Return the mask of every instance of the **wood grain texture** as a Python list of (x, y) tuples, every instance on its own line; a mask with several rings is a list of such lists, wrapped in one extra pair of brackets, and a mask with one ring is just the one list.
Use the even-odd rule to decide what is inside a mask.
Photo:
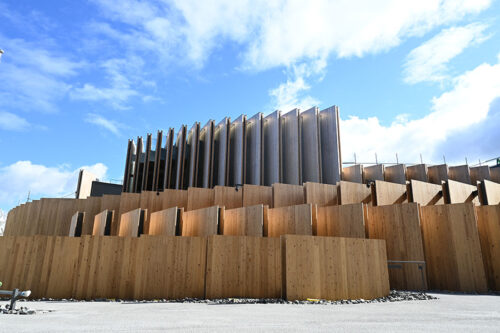
[(111, 234), (112, 223), (114, 216), (114, 211), (111, 210), (111, 211), (107, 209), (96, 215), (95, 216), (94, 221), (94, 225), (92, 235), (95, 236), (110, 236)]
[(244, 298), (279, 298), (281, 294), (281, 275), (280, 238), (275, 238), (241, 236), (209, 236), (208, 241), (206, 281), (206, 298), (210, 299), (217, 298), (239, 297)]
[(135, 209), (140, 208), (140, 193), (122, 193), (121, 195), (119, 212), (118, 215), (118, 222), (116, 228), (116, 230), (112, 230), (112, 235), (119, 235), (119, 234), (121, 219), (122, 214), (129, 212)]
[(409, 196), (411, 202), (419, 203), (419, 204), (424, 206), (429, 205), (437, 205), (444, 204), (443, 190), (441, 185), (434, 184), (420, 181), (416, 180), (410, 180), (410, 187)]
[(470, 169), (470, 182), (472, 185), (476, 185), (478, 181), (482, 181), (486, 180), (491, 181), (490, 167), (486, 165), (482, 166), (472, 167)]
[(363, 203), (353, 204), (335, 206), (317, 207), (317, 218), (313, 220), (313, 235), (322, 236), (347, 237), (356, 238), (365, 238), (365, 225)]
[(271, 237), (278, 237), (287, 234), (308, 235), (312, 235), (312, 204), (304, 204), (302, 205), (298, 205), (269, 209), (267, 215), (267, 220), (264, 224), (264, 235)]
[(272, 185), (273, 199), (273, 203), (272, 207), (274, 208), (298, 205), (305, 203), (304, 194), (304, 190), (303, 186), (299, 185), (295, 185), (276, 183)]
[(495, 166), (497, 167), (490, 167), (490, 173), (491, 179), (492, 181), (500, 184), (500, 166)]
[(475, 207), (477, 216), (477, 224), (480, 242), (484, 268), (488, 284), (489, 290), (500, 291), (500, 209), (499, 205), (494, 206), (479, 206)]
[(104, 195), (102, 196), (100, 212), (101, 210), (101, 212), (105, 210), (112, 211), (114, 212), (113, 215), (111, 223), (111, 232), (110, 230), (111, 235), (117, 235), (119, 219), (120, 205), (121, 195)]
[[(406, 204), (398, 204), (387, 206), (367, 207), (367, 215), (366, 226), (368, 238), (373, 239), (382, 239), (386, 240), (387, 259), (394, 261), (414, 261), (425, 262), (422, 238), (420, 227), (419, 205), (415, 203), (408, 203)], [(424, 263), (401, 263), (395, 262), (389, 270), (389, 277), (391, 289), (408, 290), (427, 290), (427, 283)]]
[(219, 227), (219, 206), (213, 206), (211, 207), (188, 211), (182, 214), (182, 220), (181, 235), (184, 236), (199, 236), (197, 237), (204, 236), (217, 235)]
[(84, 217), (82, 229), (82, 235), (92, 235), (94, 219), (95, 215), (96, 215), (100, 212), (101, 204), (102, 197), (89, 197), (85, 200)]
[(272, 195), (273, 191), (271, 186), (264, 186), (244, 184), (243, 189), (243, 205), (244, 207), (257, 205), (260, 204), (266, 205), (272, 208)]
[(467, 184), (451, 180), (448, 180), (443, 186), (443, 191), (445, 199), (445, 203), (453, 204), (458, 203), (462, 203), (471, 202), (475, 205), (480, 205), (478, 194), (477, 186)]
[(243, 207), (243, 189), (239, 188), (224, 186), (215, 186), (214, 191), (214, 205), (223, 206), (227, 209), (231, 209), (236, 208)]
[(462, 165), (460, 166), (455, 166), (449, 167), (448, 174), (449, 179), (460, 182), (468, 184), (471, 184), (471, 179), (469, 166), (467, 165)]
[(478, 232), (473, 203), (460, 204), (425, 206), (421, 206), (421, 224), (429, 288), (432, 289), (467, 292), (486, 292), (487, 284), (484, 269)]
[(175, 207), (187, 209), (188, 195), (188, 190), (182, 190), (166, 189), (162, 192), (160, 192), (161, 201), (162, 201), (161, 209), (163, 210), (169, 208)]
[(374, 204), (378, 206), (397, 204), (408, 202), (408, 195), (407, 186), (399, 184), (391, 183), (383, 181), (375, 181), (375, 185), (372, 189), (372, 196), (374, 199)]
[(358, 183), (363, 183), (363, 166), (359, 164), (355, 165), (354, 165), (347, 167), (342, 168), (342, 180), (344, 181)]
[(348, 204), (360, 203), (371, 204), (372, 198), (371, 188), (363, 184), (355, 183), (351, 182), (341, 181), (338, 186), (340, 187), (339, 192), (339, 200), (341, 205)]
[(429, 181), (428, 176), (428, 168), (426, 164), (417, 164), (419, 165), (408, 166), (406, 170), (406, 171), (407, 180), (415, 180), (424, 182), (428, 182)]
[(166, 236), (176, 236), (177, 224), (181, 222), (178, 221), (178, 216), (182, 216), (183, 208), (172, 207), (167, 209), (152, 213), (150, 216), (150, 222), (149, 235), (155, 235), (157, 236), (161, 235)]
[(214, 206), (214, 189), (198, 188), (188, 188), (187, 193), (188, 198), (187, 201), (187, 211), (189, 211)]
[(446, 164), (430, 166), (428, 166), (428, 181), (432, 183), (440, 185), (442, 181), (446, 181), (449, 179), (448, 176), (448, 167)]
[(403, 164), (396, 164), (398, 165), (394, 165), (385, 167), (384, 174), (384, 181), (389, 182), (401, 184), (406, 184), (406, 166)]
[(282, 270), (284, 271), (283, 288), (284, 297), (288, 300), (303, 300), (310, 298), (333, 300), (350, 299), (371, 299), (388, 295), (389, 291), (389, 285), (385, 247), (385, 241), (381, 240), (329, 237), (321, 237), (286, 235), (281, 238), (283, 258)]
[(304, 184), (305, 203), (315, 204), (319, 206), (326, 206), (337, 205), (338, 203), (337, 193), (338, 193), (337, 185), (324, 184), (308, 182)]
[(369, 181), (373, 181), (377, 180), (382, 181), (384, 180), (384, 176), (385, 168), (383, 164), (378, 164), (376, 165), (368, 166), (364, 166), (363, 171), (363, 183), (366, 183), (365, 184)]
[(484, 200), (483, 204), (492, 205), (496, 205), (500, 204), (500, 184), (491, 181), (485, 180), (483, 180), (481, 184), (482, 190), (483, 195), (484, 193)]
[(139, 208), (126, 213), (121, 215), (120, 224), (119, 237), (139, 237), (143, 232), (144, 219), (147, 215), (147, 211)]
[(147, 211), (147, 216), (145, 217), (144, 234), (149, 234), (149, 226), (151, 213), (159, 211), (163, 209), (162, 207), (163, 205), (162, 198), (160, 195), (161, 192), (151, 191), (142, 191), (140, 194), (140, 200), (139, 207)]
[(252, 206), (231, 209), (224, 212), (224, 220), (222, 232), (223, 235), (240, 236), (263, 236), (264, 205), (256, 205)]

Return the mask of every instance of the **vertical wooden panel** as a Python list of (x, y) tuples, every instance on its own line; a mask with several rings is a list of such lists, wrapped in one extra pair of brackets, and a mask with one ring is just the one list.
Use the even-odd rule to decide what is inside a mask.
[(188, 190), (178, 190), (168, 189), (160, 193), (161, 203), (162, 201), (161, 210), (173, 207), (187, 208), (188, 198)]
[(339, 200), (341, 205), (348, 204), (356, 203), (360, 203), (371, 204), (372, 200), (372, 195), (370, 187), (363, 184), (355, 183), (351, 182), (341, 181), (339, 184)]
[(410, 194), (409, 198), (411, 202), (418, 203), (425, 206), (430, 205), (444, 204), (443, 191), (441, 185), (434, 184), (415, 180), (410, 180)]
[(268, 186), (262, 186), (245, 184), (243, 187), (243, 207), (250, 206), (261, 204), (266, 205), (272, 208), (272, 187)]
[(337, 196), (338, 190), (337, 185), (323, 184), (307, 182), (304, 183), (304, 187), (305, 203), (316, 204), (319, 206), (323, 206), (338, 205), (338, 200)]
[(273, 208), (282, 207), (303, 204), (305, 202), (304, 197), (304, 191), (303, 186), (299, 185), (281, 184), (276, 183), (272, 185), (273, 195)]
[(140, 207), (140, 193), (122, 193), (120, 200), (119, 212), (117, 218), (117, 224), (112, 226), (111, 235), (119, 235), (120, 225), (121, 218), (122, 214), (129, 212)]
[[(154, 235), (175, 236), (178, 222), (178, 207), (173, 207), (150, 214), (150, 222), (149, 235)], [(183, 209), (181, 208), (180, 214), (182, 215)]]
[(214, 205), (223, 206), (227, 209), (238, 208), (243, 206), (243, 190), (244, 189), (240, 188), (221, 186), (215, 186), (214, 191)]
[(368, 207), (367, 216), (367, 234), (370, 239), (385, 239), (387, 248), (387, 259), (395, 262), (390, 265), (389, 274), (390, 284), (392, 289), (408, 290), (427, 290), (427, 281), (424, 261), (425, 261), (420, 225), (420, 221), (418, 204), (414, 203), (405, 204), (373, 207)]
[(188, 180), (187, 187), (194, 187), (198, 186), (198, 172), (200, 172), (199, 157), (200, 153), (199, 152), (200, 148), (199, 145), (200, 123), (196, 122), (189, 131), (187, 138), (187, 145), (189, 148), (189, 157), (188, 176)]
[(218, 234), (219, 220), (219, 208), (220, 207), (216, 206), (211, 207), (193, 210), (182, 213), (182, 236), (203, 236), (216, 235)]
[(105, 210), (112, 211), (113, 211), (111, 225), (111, 234), (109, 235), (117, 235), (116, 231), (118, 230), (118, 223), (120, 216), (119, 217), (120, 209), (120, 205), (121, 195), (104, 195), (102, 196), (100, 212), (101, 210), (101, 212)]
[(484, 203), (482, 204), (492, 205), (496, 205), (500, 204), (500, 184), (498, 184), (494, 182), (486, 180), (483, 180), (481, 184), (483, 194), (484, 198)]
[(263, 236), (264, 205), (257, 205), (245, 207), (225, 210), (224, 215), (224, 222), (222, 232), (223, 235), (241, 236)]
[(209, 236), (208, 241), (206, 284), (206, 299), (217, 298), (240, 297), (245, 298), (279, 298), (281, 294), (281, 269), (280, 240), (275, 238), (232, 236)]
[(120, 220), (120, 224), (119, 237), (137, 237), (143, 233), (143, 229), (144, 221), (147, 215), (146, 210), (145, 210), (139, 208), (123, 214), (122, 213)]
[(363, 203), (352, 204), (336, 206), (318, 207), (317, 210), (317, 219), (313, 221), (313, 235), (322, 236), (347, 237), (358, 238), (365, 238), (365, 225)]
[(312, 205), (308, 204), (301, 205), (291, 206), (270, 209), (268, 210), (267, 223), (264, 224), (264, 234), (270, 237), (278, 237), (287, 234), (308, 235), (312, 235)]
[(199, 166), (200, 170), (198, 174), (199, 175), (198, 182), (198, 186), (205, 188), (211, 188), (213, 185), (213, 181), (214, 149), (214, 120), (209, 120), (205, 126), (200, 130), (199, 141)]
[(428, 176), (428, 168), (426, 164), (417, 164), (419, 165), (408, 166), (406, 171), (407, 175), (407, 180), (415, 180), (424, 182), (428, 182), (429, 181)]
[(94, 218), (100, 211), (101, 205), (101, 201), (102, 197), (87, 197), (85, 204), (84, 215), (84, 219), (82, 229), (82, 235), (92, 235), (93, 228)]
[(398, 165), (394, 165), (385, 167), (384, 174), (384, 180), (388, 182), (396, 183), (401, 184), (406, 184), (406, 166), (403, 164), (396, 164)]
[(385, 171), (384, 165), (380, 164), (376, 164), (378, 165), (366, 166), (363, 169), (363, 183), (366, 183), (370, 181), (377, 181), (375, 180), (383, 181), (384, 179), (384, 169)]
[(481, 247), (483, 262), (489, 289), (496, 291), (500, 291), (500, 210), (500, 206), (496, 205), (497, 206), (487, 206), (475, 207), (477, 216), (477, 224)]
[(459, 182), (465, 183), (467, 184), (471, 184), (471, 180), (469, 166), (467, 165), (463, 165), (459, 166), (455, 166), (449, 167), (448, 174), (449, 179)]
[(363, 183), (363, 166), (358, 164), (347, 167), (342, 168), (342, 180), (344, 181), (358, 183)]
[(213, 206), (215, 198), (214, 189), (196, 188), (188, 188), (187, 193), (187, 211), (204, 208)]
[(374, 204), (378, 206), (387, 205), (398, 204), (408, 202), (407, 186), (405, 185), (398, 184), (381, 181), (375, 181), (375, 185), (374, 189), (375, 193), (374, 198)]
[(144, 234), (149, 234), (149, 227), (150, 217), (151, 213), (156, 212), (162, 210), (163, 203), (163, 199), (160, 195), (160, 192), (148, 191), (144, 191), (140, 193), (140, 208), (146, 210), (147, 214), (145, 217)]
[(479, 205), (478, 191), (476, 186), (458, 182), (452, 180), (448, 180), (443, 186), (443, 191), (445, 195), (445, 202), (453, 204), (456, 203), (472, 202), (475, 205)]
[(428, 181), (435, 184), (441, 184), (442, 181), (447, 181), (448, 179), (448, 167), (445, 163), (441, 165), (429, 166), (428, 169)]
[(482, 259), (479, 237), (475, 218), (474, 207), (470, 202), (465, 204), (439, 205), (421, 207), (421, 217), (422, 231), (429, 287), (433, 289), (468, 292), (484, 292), (488, 289)]
[(494, 167), (490, 167), (490, 173), (491, 179), (493, 182), (500, 183), (500, 166), (498, 165)]
[(95, 236), (107, 236), (111, 235), (111, 228), (114, 212), (114, 211), (105, 210), (100, 213), (96, 215), (95, 216), (94, 221), (94, 225), (92, 235)]

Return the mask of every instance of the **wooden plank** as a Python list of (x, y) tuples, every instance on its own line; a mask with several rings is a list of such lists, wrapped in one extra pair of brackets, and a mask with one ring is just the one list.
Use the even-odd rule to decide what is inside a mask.
[(308, 235), (312, 235), (312, 205), (308, 204), (299, 205), (291, 206), (269, 209), (267, 216), (267, 223), (264, 223), (264, 235), (271, 237), (278, 237), (287, 234)]
[(303, 186), (299, 185), (283, 184), (277, 183), (272, 185), (273, 199), (273, 203), (272, 207), (276, 208), (281, 207), (303, 204), (305, 202), (304, 197), (304, 190)]
[(389, 295), (389, 284), (385, 248), (385, 241), (352, 238), (324, 237), (286, 235), (282, 237), (283, 269), (283, 295), (288, 300), (303, 300), (310, 298), (333, 300), (352, 299), (372, 299)]
[(281, 278), (282, 274), (281, 267), (280, 242), (279, 238), (272, 238), (241, 236), (209, 236), (208, 241), (206, 276), (206, 299), (212, 299), (233, 297), (250, 298), (279, 298), (281, 294)]
[(111, 235), (116, 236), (114, 235), (119, 235), (121, 216), (125, 213), (129, 212), (140, 207), (140, 193), (122, 193), (120, 200), (119, 212), (118, 213), (116, 226), (112, 225)]
[(85, 213), (86, 212), (79, 212), (77, 211), (72, 217), (69, 232), (69, 234), (64, 236), (76, 237), (80, 237), (82, 234), (83, 224)]
[(439, 184), (440, 185), (442, 181), (447, 181), (448, 179), (448, 167), (446, 164), (430, 166), (428, 166), (428, 181), (435, 184)]
[(432, 289), (467, 292), (484, 292), (488, 289), (484, 269), (478, 232), (473, 204), (469, 203), (460, 204), (421, 206), (421, 221), (423, 241), (429, 288)]
[(119, 237), (139, 237), (143, 232), (144, 221), (147, 215), (147, 211), (139, 208), (126, 213), (121, 215), (120, 224)]
[(219, 227), (219, 213), (220, 208), (217, 206), (213, 206), (211, 207), (187, 211), (182, 214), (182, 222), (181, 235), (184, 236), (198, 236), (198, 237), (202, 236), (217, 235)]
[(500, 208), (499, 204), (494, 206), (476, 206), (477, 224), (481, 247), (484, 268), (488, 284), (489, 290), (500, 291), (500, 246), (498, 246), (500, 239)]
[(215, 196), (214, 189), (196, 188), (188, 188), (187, 193), (187, 211), (189, 211), (203, 208), (210, 207), (214, 205)]
[(424, 182), (428, 182), (429, 181), (428, 176), (428, 168), (426, 164), (417, 164), (419, 165), (408, 166), (406, 170), (406, 171), (407, 180), (415, 180)]
[(142, 137), (138, 137), (137, 139), (137, 143), (135, 160), (134, 165), (133, 182), (133, 186), (131, 190), (128, 192), (135, 192), (137, 193), (141, 191), (142, 181), (144, 166), (144, 161), (145, 155), (143, 151), (143, 141)]
[(172, 236), (176, 236), (176, 231), (179, 223), (178, 219), (183, 214), (183, 208), (173, 207), (150, 214), (150, 224), (149, 235), (157, 235)]
[(384, 169), (385, 171), (384, 165), (380, 164), (369, 166), (364, 166), (363, 171), (363, 183), (366, 183), (365, 184), (370, 181), (377, 181), (375, 180), (383, 181), (384, 179)]
[(148, 133), (147, 136), (145, 153), (144, 158), (143, 176), (142, 179), (141, 191), (151, 191), (153, 183), (154, 163), (153, 159), (154, 157), (152, 150), (152, 134)]
[(386, 242), (387, 260), (392, 261), (389, 266), (389, 277), (391, 289), (408, 290), (427, 290), (426, 270), (420, 223), (419, 208), (417, 203), (409, 203), (407, 204), (398, 204), (387, 206), (367, 207), (367, 220), (366, 227), (368, 238), (373, 239), (384, 239)]
[(322, 236), (347, 237), (356, 238), (365, 238), (365, 229), (364, 212), (363, 203), (353, 204), (335, 206), (317, 207), (317, 219), (313, 219), (313, 235)]
[(243, 236), (263, 236), (264, 205), (256, 205), (245, 207), (225, 210), (224, 215), (224, 221), (222, 231), (222, 235)]
[(342, 180), (344, 181), (358, 183), (363, 183), (363, 165), (358, 164), (347, 167), (342, 168)]
[(112, 211), (113, 211), (111, 225), (110, 235), (117, 235), (119, 216), (121, 195), (104, 195), (102, 196), (100, 212), (101, 210), (101, 212), (105, 210)]
[(222, 186), (215, 186), (214, 191), (214, 205), (223, 206), (227, 209), (239, 208), (243, 206), (243, 190), (242, 188)]
[(142, 191), (140, 194), (140, 203), (139, 208), (146, 210), (147, 214), (145, 217), (144, 234), (149, 234), (149, 227), (150, 217), (151, 213), (156, 212), (162, 210), (163, 203), (163, 199), (160, 195), (160, 192), (150, 191)]
[(469, 166), (467, 165), (460, 165), (462, 166), (457, 166), (449, 167), (448, 174), (449, 179), (459, 182), (465, 183), (467, 184), (471, 184), (471, 180)]
[(486, 165), (483, 166), (473, 167), (470, 168), (470, 174), (471, 182), (469, 182), (473, 185), (476, 185), (478, 181), (482, 181), (486, 180), (490, 181), (492, 180), (490, 172), (490, 167)]
[(259, 204), (268, 205), (266, 206), (272, 207), (272, 195), (273, 191), (271, 186), (264, 186), (245, 184), (243, 187), (243, 207), (249, 206), (253, 206)]
[(399, 184), (382, 181), (375, 181), (375, 185), (372, 189), (372, 196), (374, 199), (374, 205), (380, 206), (384, 205), (388, 205), (397, 204), (408, 202), (408, 193), (407, 186)]
[(433, 205), (444, 204), (443, 190), (441, 185), (434, 184), (415, 180), (411, 180), (409, 187), (409, 201), (417, 203), (424, 206), (429, 205)]
[(485, 180), (483, 180), (480, 186), (483, 194), (484, 200), (483, 205), (496, 205), (500, 204), (500, 184), (491, 181)]
[(323, 206), (338, 205), (338, 190), (337, 185), (315, 183), (309, 182), (304, 183), (304, 187), (305, 203), (315, 204), (319, 206)]
[(491, 179), (493, 182), (500, 183), (500, 165), (498, 165), (494, 167), (490, 167), (490, 173)]
[[(70, 230), (71, 218), (76, 211), (85, 211), (85, 207), (88, 199), (81, 199), (77, 200), (73, 199), (60, 199), (57, 213), (55, 230), (54, 235), (64, 236), (68, 235)], [(83, 234), (83, 228), (82, 231)]]
[(105, 210), (100, 213), (96, 215), (95, 214), (94, 222), (94, 226), (92, 234), (94, 236), (110, 236), (111, 234), (111, 229), (114, 212), (113, 210), (109, 211), (110, 210)]
[(94, 217), (100, 212), (101, 205), (101, 201), (102, 197), (88, 197), (85, 202), (83, 226), (82, 227), (82, 235), (91, 235), (93, 230)]
[(406, 166), (403, 164), (396, 164), (398, 165), (394, 165), (385, 167), (384, 180), (387, 182), (389, 182), (401, 184), (406, 184)]
[(480, 205), (478, 194), (477, 186), (475, 186), (450, 180), (443, 184), (443, 190), (445, 201), (445, 203), (452, 203), (450, 204), (458, 203), (471, 202), (475, 205)]
[(188, 190), (181, 190), (167, 189), (160, 193), (161, 202), (162, 202), (161, 206), (161, 210), (174, 207), (183, 208), (187, 209), (188, 197)]
[(368, 186), (363, 184), (343, 181), (341, 181), (338, 186), (339, 186), (339, 201), (341, 205), (347, 204), (360, 203), (371, 204), (372, 200), (372, 195), (371, 188)]

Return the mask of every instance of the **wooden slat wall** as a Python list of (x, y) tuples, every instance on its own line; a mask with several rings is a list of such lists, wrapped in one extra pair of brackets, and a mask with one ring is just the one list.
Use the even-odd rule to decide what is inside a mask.
[(306, 182), (304, 186), (305, 203), (315, 204), (319, 206), (329, 206), (338, 204), (337, 191), (337, 185), (323, 184), (318, 183)]
[(101, 203), (102, 197), (88, 197), (85, 202), (83, 226), (82, 229), (82, 235), (92, 235), (93, 229), (94, 218), (101, 210)]
[(208, 243), (206, 281), (206, 298), (225, 298), (232, 297), (255, 298), (280, 298), (281, 294), (281, 277), (282, 279), (280, 248), (280, 239), (276, 238), (254, 237), (247, 236), (243, 237), (225, 236), (209, 236)]
[(372, 199), (372, 195), (370, 187), (365, 186), (367, 185), (351, 182), (341, 181), (338, 186), (340, 187), (339, 192), (339, 201), (341, 205), (347, 204), (360, 203), (371, 204)]
[(140, 231), (141, 214), (144, 219), (146, 215), (146, 211), (139, 208), (126, 213), (121, 215), (120, 224), (119, 237), (138, 237), (141, 230)]
[(243, 207), (243, 189), (239, 188), (224, 186), (215, 186), (214, 191), (214, 205), (220, 206), (224, 206), (226, 210), (229, 209)]
[(421, 217), (422, 231), (429, 288), (443, 290), (469, 292), (484, 292), (488, 289), (482, 259), (480, 242), (476, 222), (474, 208), (471, 203), (461, 204), (425, 206), (421, 206)]
[(178, 215), (182, 216), (183, 209), (180, 208), (181, 212), (178, 214), (179, 208), (175, 207), (174, 207), (152, 213), (150, 216), (150, 225), (148, 234), (152, 235), (175, 236), (176, 234), (177, 226), (179, 222), (178, 219)]
[(353, 204), (335, 206), (317, 207), (317, 218), (313, 220), (313, 235), (322, 236), (347, 237), (358, 238), (365, 238), (365, 225), (363, 203)]
[(406, 184), (406, 166), (403, 164), (396, 164), (398, 165), (389, 166), (385, 167), (384, 178), (385, 181), (395, 183), (402, 184)]
[(283, 207), (295, 205), (299, 205), (305, 203), (304, 198), (304, 190), (303, 186), (299, 185), (295, 185), (276, 183), (272, 185), (273, 199), (273, 208)]
[(382, 181), (377, 180), (374, 187), (372, 187), (372, 196), (374, 199), (374, 204), (378, 206), (397, 204), (408, 202), (407, 186), (399, 184)]
[(185, 212), (182, 215), (182, 228), (181, 232), (182, 236), (202, 236), (217, 235), (219, 226), (219, 206), (213, 206), (211, 207), (198, 209)]
[(283, 293), (285, 298), (289, 300), (304, 300), (308, 298), (312, 298), (336, 300), (358, 298), (370, 299), (389, 295), (389, 284), (385, 248), (385, 241), (349, 238), (300, 236), (292, 235), (282, 236), (282, 250), (284, 254), (282, 267), (283, 273)]
[(120, 200), (121, 196), (119, 195), (104, 195), (102, 196), (100, 212), (101, 210), (101, 212), (105, 210), (112, 211), (113, 211), (113, 214), (111, 224), (111, 235), (117, 235), (118, 227), (118, 222), (120, 218), (119, 214), (120, 210)]
[(377, 180), (382, 181), (384, 180), (384, 165), (380, 164), (376, 164), (378, 165), (366, 166), (363, 169), (363, 183), (367, 183), (369, 181), (373, 181)]
[(358, 183), (362, 183), (363, 181), (363, 166), (359, 164), (355, 165), (354, 165), (347, 167), (342, 168), (342, 178), (340, 178), (344, 181)]
[(435, 184), (441, 184), (442, 181), (447, 181), (448, 179), (448, 165), (444, 164), (440, 165), (428, 166), (428, 181)]
[(419, 165), (408, 166), (406, 170), (407, 181), (408, 180), (415, 180), (424, 182), (428, 182), (428, 168), (426, 164), (417, 164)]
[(243, 207), (249, 206), (253, 206), (259, 204), (268, 205), (266, 206), (272, 207), (272, 198), (273, 192), (271, 186), (264, 186), (244, 184), (243, 189)]
[(160, 192), (150, 191), (142, 191), (140, 194), (140, 208), (147, 210), (147, 216), (145, 217), (144, 234), (149, 234), (149, 226), (151, 213), (159, 211), (163, 209), (162, 206), (163, 206), (162, 197), (160, 196)]
[(500, 291), (500, 209), (499, 205), (494, 206), (486, 206), (476, 207), (477, 220), (477, 224), (482, 253), (483, 262), (489, 289), (496, 291)]
[(443, 190), (441, 185), (433, 184), (415, 180), (411, 180), (410, 183), (409, 198), (410, 202), (418, 203), (424, 206), (429, 205), (435, 205), (444, 204)]
[[(368, 238), (373, 239), (383, 239), (386, 241), (387, 259), (395, 261), (425, 261), (420, 225), (420, 221), (418, 204), (414, 203), (386, 206), (370, 207), (367, 208), (367, 217), (366, 226)], [(389, 276), (391, 289), (410, 290), (426, 290), (427, 286), (425, 268), (425, 264), (407, 263), (394, 263), (393, 268), (389, 270)]]
[(188, 190), (181, 190), (167, 189), (160, 193), (161, 200), (162, 202), (161, 209), (165, 209), (175, 207), (187, 209), (188, 199)]
[(487, 180), (491, 181), (490, 167), (486, 165), (483, 166), (473, 167), (470, 168), (470, 173), (471, 183), (472, 185), (476, 185), (477, 181), (482, 181)]
[(471, 184), (471, 180), (469, 166), (467, 165), (460, 165), (462, 166), (457, 166), (449, 167), (448, 174), (449, 179), (459, 182), (465, 183), (467, 184)]
[(312, 205), (308, 204), (299, 205), (269, 209), (267, 216), (267, 220), (264, 221), (264, 235), (268, 237), (278, 237), (287, 234), (308, 235), (312, 235)]
[(198, 188), (188, 188), (187, 193), (187, 211), (209, 207), (214, 206), (214, 189)]
[(119, 235), (120, 226), (121, 222), (121, 218), (122, 214), (129, 212), (140, 207), (140, 193), (122, 193), (121, 195), (119, 211), (117, 218), (118, 222), (116, 226), (116, 230), (111, 231), (112, 235)]
[(224, 212), (224, 222), (222, 230), (222, 235), (241, 236), (263, 236), (263, 229), (264, 211), (268, 209), (267, 206), (260, 205), (251, 206), (231, 209)]

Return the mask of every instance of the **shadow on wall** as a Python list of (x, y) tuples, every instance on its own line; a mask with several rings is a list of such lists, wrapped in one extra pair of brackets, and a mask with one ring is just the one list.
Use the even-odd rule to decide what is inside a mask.
[[(467, 157), (469, 164), (476, 164), (479, 158), (485, 159), (500, 156), (500, 145), (497, 143), (500, 142), (500, 96), (491, 103), (489, 112), (486, 118), (480, 122), (472, 125), (463, 130), (457, 131), (448, 136), (445, 141), (436, 147), (435, 151), (437, 156), (434, 156), (434, 160), (441, 160), (444, 153), (449, 164), (455, 161), (461, 161), (465, 162), (464, 158)], [(476, 116), (474, 110), (470, 110), (469, 116), (471, 120)]]

